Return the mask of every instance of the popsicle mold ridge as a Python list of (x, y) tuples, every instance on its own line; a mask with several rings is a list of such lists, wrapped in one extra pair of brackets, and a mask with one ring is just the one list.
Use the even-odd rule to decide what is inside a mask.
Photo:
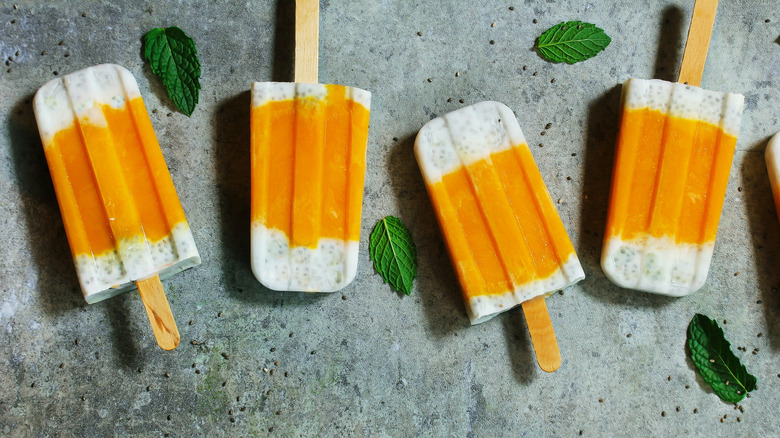
[(745, 98), (740, 94), (716, 92), (687, 85), (659, 80), (628, 79), (622, 89), (620, 130), (613, 173), (612, 190), (601, 264), (606, 275), (614, 283), (622, 287), (673, 296), (685, 296), (701, 288), (705, 283), (713, 253), (716, 235)]
[[(201, 263), (191, 231), (181, 208), (135, 79), (127, 69), (115, 64), (102, 64), (84, 69), (50, 81), (40, 88), (33, 101), (36, 118), (83, 295), (88, 303), (94, 303), (135, 288), (135, 281), (157, 274), (164, 278)], [(154, 224), (162, 235), (151, 237), (152, 224), (143, 222), (141, 218), (147, 216), (138, 198), (152, 199), (164, 224)], [(126, 169), (128, 162), (142, 163), (143, 168)], [(147, 188), (153, 193), (133, 193), (141, 187)]]
[(335, 292), (351, 283), (357, 271), (368, 124), (371, 94), (359, 88), (337, 85), (265, 82), (254, 82), (251, 91), (252, 123), (252, 192), (251, 265), (255, 277), (268, 289), (313, 292)]
[(415, 153), (461, 288), (469, 317), (473, 325), (484, 321), (538, 295), (549, 294), (582, 280), (584, 273), (532, 156), (513, 112), (502, 103), (487, 101), (462, 108), (430, 121), (418, 133), (415, 144)]

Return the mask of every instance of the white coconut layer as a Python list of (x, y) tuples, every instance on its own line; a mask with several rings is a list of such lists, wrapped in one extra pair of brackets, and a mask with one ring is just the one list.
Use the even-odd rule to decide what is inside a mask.
[(485, 101), (453, 111), (426, 123), (417, 135), (415, 143), (415, 153), (423, 176), (428, 184), (433, 184), (441, 180), (442, 176), (451, 172), (463, 165), (467, 165), (488, 157), (493, 153), (502, 151), (518, 145), (527, 143), (512, 110), (502, 103), (491, 101)]
[[(253, 82), (251, 90), (252, 107), (258, 107), (272, 101), (290, 100), (296, 98), (302, 99), (309, 98), (320, 100), (326, 99), (328, 92), (326, 86), (322, 84), (289, 83), (281, 82)], [(371, 92), (356, 87), (344, 86), (345, 90), (345, 98), (360, 104), (370, 111)]]
[(605, 243), (601, 261), (602, 268), (609, 279), (614, 283), (622, 287), (673, 296), (685, 296), (698, 290), (705, 284), (714, 248), (714, 241), (701, 245), (676, 243), (673, 239), (667, 236), (660, 238), (649, 236), (628, 241), (612, 236)]
[(721, 127), (725, 133), (737, 137), (744, 105), (744, 96), (740, 94), (711, 91), (697, 87), (678, 83), (674, 83), (656, 79), (648, 80), (631, 78), (623, 84), (623, 110), (649, 108), (676, 117), (703, 121)]
[(280, 230), (267, 228), (263, 224), (253, 223), (251, 235), (251, 257), (253, 273), (260, 282), (269, 289), (284, 291), (325, 292), (335, 292), (350, 284), (356, 275), (359, 249), (359, 242), (327, 238), (320, 238), (317, 248), (299, 247), (290, 248), (288, 236)]
[(54, 135), (59, 131), (72, 126), (77, 118), (97, 126), (107, 126), (100, 109), (100, 105), (109, 105), (115, 108), (125, 107), (125, 102), (141, 96), (133, 74), (123, 67), (113, 64), (104, 64), (86, 68), (50, 81), (40, 88), (35, 96), (33, 104), (39, 131), (44, 144), (49, 144)]
[(135, 281), (147, 278), (157, 274), (163, 279), (181, 271), (197, 265), (201, 262), (190, 228), (185, 221), (176, 225), (168, 236), (156, 242), (151, 242), (140, 236), (135, 239), (126, 239), (116, 243), (118, 249), (98, 256), (83, 254), (77, 256), (74, 261), (82, 291), (86, 301), (91, 304), (112, 297), (135, 287)]
[(478, 324), (486, 321), (501, 313), (506, 311), (523, 302), (540, 295), (553, 293), (581, 281), (585, 276), (583, 270), (576, 254), (572, 253), (570, 257), (550, 276), (546, 278), (532, 281), (526, 284), (519, 286), (514, 290), (503, 294), (487, 295), (472, 297), (467, 304), (467, 312), (472, 324)]

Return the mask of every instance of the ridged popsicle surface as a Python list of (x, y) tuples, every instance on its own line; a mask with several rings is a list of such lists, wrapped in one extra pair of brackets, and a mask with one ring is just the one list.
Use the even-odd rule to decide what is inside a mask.
[(676, 296), (687, 295), (701, 288), (706, 281), (724, 200), (744, 102), (743, 95), (709, 91), (697, 87), (657, 80), (630, 79), (624, 84), (621, 118), (612, 183), (612, 190), (601, 266), (612, 281), (623, 287)]
[(78, 276), (86, 300), (91, 304), (135, 287), (133, 282), (157, 274), (165, 277), (201, 263), (197, 249), (135, 80), (130, 72), (118, 65), (106, 64), (87, 68), (51, 81), (39, 89), (34, 100), (35, 114)]
[(257, 82), (253, 84), (251, 116), (252, 218), (252, 265), (254, 274), (262, 284), (271, 289), (316, 292), (333, 292), (348, 285), (356, 275), (357, 265), (371, 93), (357, 88), (335, 85)]
[(564, 288), (583, 279), (584, 274), (576, 254), (512, 111), (499, 102), (482, 102), (455, 111), (430, 121), (420, 131), (416, 139), (415, 153), (460, 285), (472, 324), (480, 323), (529, 299)]

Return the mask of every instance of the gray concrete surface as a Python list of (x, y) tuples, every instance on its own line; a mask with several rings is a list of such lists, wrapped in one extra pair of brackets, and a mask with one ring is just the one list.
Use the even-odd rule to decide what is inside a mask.
[[(667, 2), (579, 1), (323, 1), (321, 10), (320, 81), (360, 86), (373, 92), (359, 270), (356, 280), (342, 292), (323, 296), (267, 291), (252, 276), (249, 265), (249, 83), (291, 79), (292, 15), (287, 3), (252, 1), (186, 2), (168, 1), (26, 2), (0, 4), (0, 155), (0, 435), (9, 436), (587, 436), (777, 436), (780, 386), (780, 234), (762, 154), (769, 136), (780, 129), (780, 15), (775, 1), (721, 1), (702, 86), (746, 95), (746, 107), (709, 278), (703, 290), (680, 300), (619, 289), (606, 280), (599, 266), (617, 121), (620, 84), (629, 77), (675, 79), (694, 1)], [(135, 73), (156, 130), (204, 263), (165, 282), (183, 341), (173, 353), (157, 348), (137, 292), (88, 306), (81, 297), (31, 107), (32, 94), (50, 78), (101, 62), (120, 63)], [(412, 151), (416, 131), (430, 118), (487, 98), (502, 101), (515, 110), (542, 172), (587, 273), (587, 280), (547, 300), (564, 359), (560, 370), (550, 375), (537, 368), (521, 311), (513, 310), (485, 324), (470, 327)], [(684, 348), (686, 326), (696, 311), (720, 320), (739, 357), (758, 379), (758, 389), (737, 408), (718, 399), (696, 374)], [(141, 56), (141, 37), (152, 27), (178, 25), (195, 38), (203, 68), (201, 101), (190, 119), (176, 111)], [(410, 228), (419, 249), (419, 275), (410, 298), (394, 293), (373, 270), (368, 257), (367, 236), (379, 217), (397, 214)], [(597, 23), (614, 41), (596, 58), (573, 66), (544, 62), (532, 48), (536, 37), (554, 23), (577, 19)]]

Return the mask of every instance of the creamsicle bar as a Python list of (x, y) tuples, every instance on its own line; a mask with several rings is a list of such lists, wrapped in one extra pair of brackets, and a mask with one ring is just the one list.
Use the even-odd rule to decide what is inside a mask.
[(251, 123), (251, 262), (253, 272), (259, 281), (269, 289), (312, 292), (333, 292), (341, 289), (350, 283), (356, 275), (360, 234), (360, 228), (371, 93), (350, 86), (296, 83), (257, 82), (252, 85)]
[(776, 133), (770, 140), (765, 151), (765, 159), (769, 176), (770, 185), (773, 193), (773, 197), (778, 216), (780, 219), (780, 133)]
[(622, 287), (673, 296), (685, 296), (701, 288), (706, 281), (713, 252), (719, 220), (723, 205), (744, 104), (744, 97), (739, 94), (715, 92), (688, 85), (657, 80), (628, 79), (623, 86), (621, 119), (614, 167), (610, 202), (601, 264), (605, 273), (611, 281)]
[(512, 110), (500, 103), (487, 101), (462, 108), (428, 122), (418, 133), (415, 144), (415, 153), (453, 265), (472, 324), (480, 323), (535, 297), (557, 291), (583, 279), (584, 272)]
[(83, 295), (88, 303), (94, 303), (134, 288), (134, 282), (159, 274), (162, 279), (200, 263), (199, 255), (135, 79), (129, 71), (119, 65), (105, 64), (87, 68), (51, 81), (40, 88), (34, 99), (34, 109), (39, 130)]

